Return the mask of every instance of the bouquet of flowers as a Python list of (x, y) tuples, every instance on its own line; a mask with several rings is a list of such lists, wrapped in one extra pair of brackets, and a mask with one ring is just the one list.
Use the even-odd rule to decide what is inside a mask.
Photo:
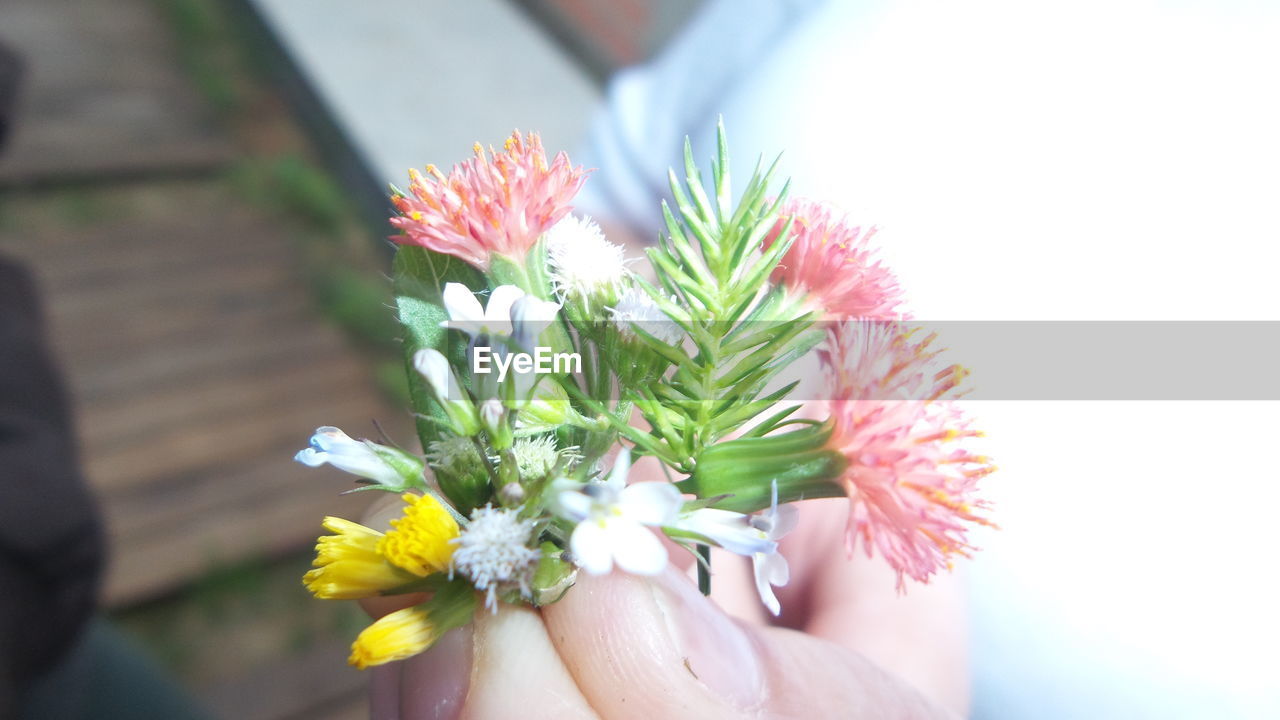
[[(797, 523), (794, 501), (845, 496), (850, 505), (846, 545), (880, 555), (904, 578), (925, 581), (955, 555), (967, 555), (966, 530), (984, 519), (975, 484), (994, 467), (965, 442), (977, 434), (954, 404), (966, 372), (939, 362), (937, 349), (902, 319), (898, 283), (867, 246), (871, 235), (820, 204), (787, 198), (787, 188), (771, 189), (774, 170), (758, 164), (735, 201), (723, 127), (705, 184), (686, 140), (683, 179), (669, 173), (674, 209), (663, 203), (665, 231), (647, 251), (649, 272), (642, 272), (590, 219), (571, 215), (571, 202), (588, 175), (561, 153), (549, 162), (537, 135), (514, 133), (500, 150), (475, 148), (475, 157), (445, 174), (432, 166), (411, 173), (408, 192), (393, 187), (395, 238), (394, 285), (421, 453), (350, 437), (335, 427), (320, 427), (295, 459), (312, 467), (327, 463), (358, 476), (359, 489), (399, 493), (404, 511), (387, 532), (329, 516), (305, 585), (319, 598), (344, 599), (423, 592), (424, 602), (375, 620), (354, 642), (350, 662), (362, 668), (413, 656), (484, 608), (495, 612), (499, 603), (550, 604), (572, 590), (578, 572), (658, 574), (668, 563), (668, 546), (696, 556), (701, 589), (710, 592), (712, 546), (752, 559), (761, 600), (775, 616), (780, 610), (773, 588), (789, 580), (779, 541)], [(827, 403), (798, 403), (786, 371), (807, 356), (822, 364), (829, 389)], [(652, 457), (666, 475), (628, 483), (633, 459)]]

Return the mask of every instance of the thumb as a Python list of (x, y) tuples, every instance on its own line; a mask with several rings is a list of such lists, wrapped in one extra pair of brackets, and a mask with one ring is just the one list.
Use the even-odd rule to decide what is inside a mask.
[(945, 712), (934, 708), (916, 691), (852, 650), (790, 630), (746, 625), (731, 618), (698, 592), (686, 577), (669, 568), (662, 574), (648, 579), (616, 572), (604, 577), (582, 577), (573, 592), (542, 611), (547, 630), (561, 658), (591, 706), (604, 718), (654, 717), (680, 719), (763, 717), (888, 717), (915, 718), (949, 717)]
[(371, 717), (375, 720), (483, 720), (518, 717), (533, 720), (593, 720), (597, 717), (575, 686), (573, 679), (561, 663), (537, 612), (526, 607), (501, 604), (496, 613), (480, 610), (473, 625), (448, 632), (428, 651), (401, 662), (376, 668), (371, 687)]

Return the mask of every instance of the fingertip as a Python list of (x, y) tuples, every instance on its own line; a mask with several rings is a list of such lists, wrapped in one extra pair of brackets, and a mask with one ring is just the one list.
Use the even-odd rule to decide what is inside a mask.
[(455, 720), (461, 716), (470, 686), (473, 661), (473, 632), (469, 625), (449, 631), (441, 636), (429, 650), (402, 662), (399, 690), (400, 718), (404, 720)]
[(400, 683), (401, 663), (392, 663), (370, 669), (369, 678), (369, 708), (370, 720), (400, 720)]

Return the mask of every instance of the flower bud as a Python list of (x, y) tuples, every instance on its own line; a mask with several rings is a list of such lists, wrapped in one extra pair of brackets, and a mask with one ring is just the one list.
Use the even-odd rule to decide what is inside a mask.
[(773, 483), (777, 483), (777, 503), (783, 504), (804, 499), (845, 496), (846, 490), (840, 481), (849, 461), (838, 451), (827, 446), (833, 432), (830, 423), (775, 435), (728, 440), (704, 449), (697, 459), (695, 472), (688, 478), (675, 484), (681, 491), (705, 498), (728, 496), (713, 503), (711, 507), (750, 514), (773, 505)]
[(511, 448), (513, 441), (513, 431), (508, 420), (507, 412), (501, 401), (494, 399), (489, 399), (482, 403), (479, 410), (480, 421), (482, 426), (489, 437), (490, 443), (494, 449), (499, 451)]
[(461, 514), (468, 515), (476, 508), (488, 502), (492, 492), (492, 483), (485, 459), (481, 455), (472, 438), (452, 437), (430, 443), (428, 448), (427, 459), (432, 465), (439, 488)]
[(413, 366), (423, 376), (432, 394), (443, 410), (453, 431), (459, 436), (471, 436), (479, 431), (475, 407), (459, 387), (446, 357), (436, 349), (427, 348), (418, 351), (413, 357)]

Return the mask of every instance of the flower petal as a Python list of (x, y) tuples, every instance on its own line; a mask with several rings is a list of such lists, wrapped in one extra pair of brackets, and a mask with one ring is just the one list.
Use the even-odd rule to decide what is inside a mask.
[(777, 545), (765, 536), (762, 531), (752, 526), (749, 516), (735, 512), (712, 508), (703, 508), (686, 514), (679, 518), (674, 527), (699, 534), (713, 541), (719, 546), (736, 554), (749, 557), (759, 553), (767, 553), (776, 551)]
[(779, 554), (759, 554), (755, 557), (754, 572), (756, 588), (762, 602), (774, 616), (780, 615), (780, 604), (772, 588), (770, 581), (772, 558), (776, 558), (782, 561), (782, 565), (785, 571), (786, 565), (785, 560)]
[(510, 315), (513, 329), (513, 339), (522, 347), (528, 350), (534, 349), (540, 336), (554, 320), (561, 307), (558, 303), (542, 300), (529, 294), (517, 300), (512, 306)]
[(633, 574), (644, 575), (656, 575), (665, 568), (667, 561), (667, 551), (657, 536), (642, 525), (622, 519), (609, 519), (607, 532), (613, 545), (612, 550), (613, 557), (620, 568)]
[(471, 334), (475, 334), (485, 319), (485, 313), (478, 300), (469, 288), (459, 283), (451, 282), (446, 284), (442, 296), (444, 306), (450, 317), (450, 321), (446, 326), (460, 329)]
[(570, 549), (577, 564), (584, 569), (593, 574), (599, 575), (608, 573), (613, 567), (613, 552), (610, 529), (606, 520), (587, 519), (577, 525), (570, 538)]
[(512, 305), (526, 295), (525, 291), (514, 285), (501, 285), (492, 290), (483, 314), (483, 319), (490, 328), (508, 325), (512, 318)]
[(311, 445), (315, 448), (322, 451), (329, 452), (334, 451), (335, 447), (354, 442), (346, 433), (337, 427), (329, 426), (318, 427), (310, 440)]
[(559, 493), (555, 496), (556, 509), (558, 514), (575, 521), (580, 521), (589, 516), (593, 500), (585, 494), (576, 490), (567, 490)]
[(671, 484), (664, 482), (644, 482), (625, 487), (619, 496), (618, 507), (626, 517), (637, 522), (649, 525), (672, 525), (683, 502), (680, 492)]
[(608, 486), (615, 492), (621, 492), (625, 486), (630, 467), (630, 450), (625, 446), (621, 448), (616, 457), (610, 473), (605, 483)]
[(799, 520), (799, 510), (791, 504), (779, 506), (771, 518), (771, 527), (767, 530), (769, 538), (773, 540), (779, 540), (794, 530)]
[(448, 361), (443, 354), (432, 348), (426, 348), (414, 353), (413, 364), (416, 370), (426, 379), (432, 390), (438, 397), (443, 399), (449, 397), (451, 375)]
[(310, 467), (318, 467), (328, 462), (328, 452), (319, 451), (312, 447), (307, 447), (297, 453), (294, 457), (295, 461)]

